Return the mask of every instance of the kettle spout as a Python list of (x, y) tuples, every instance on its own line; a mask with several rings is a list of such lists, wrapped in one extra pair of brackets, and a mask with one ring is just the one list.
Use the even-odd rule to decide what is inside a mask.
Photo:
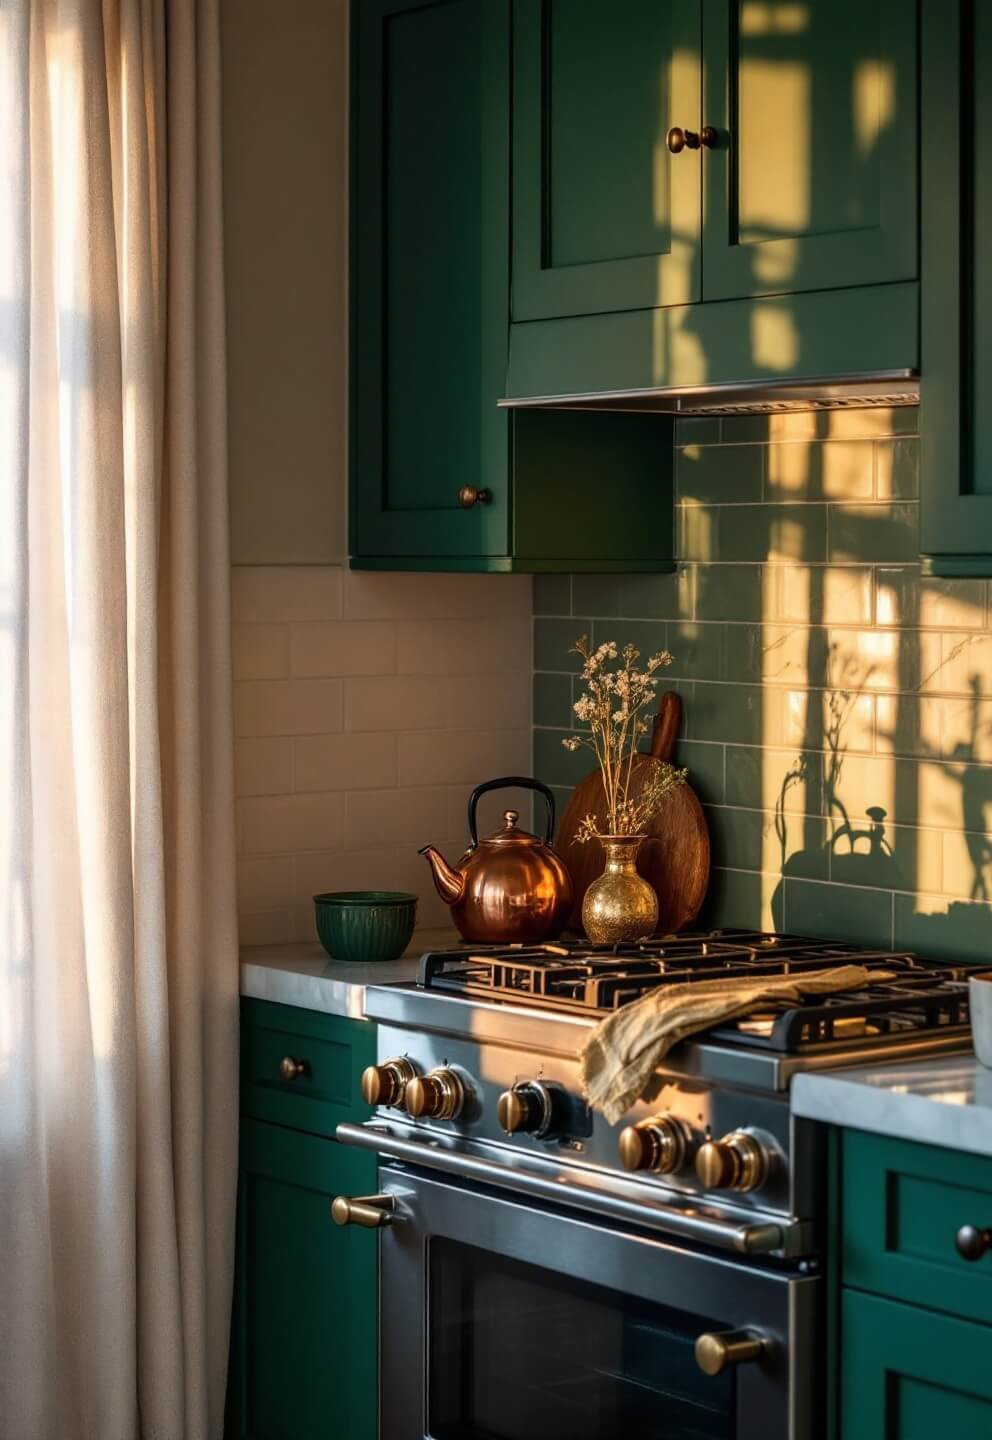
[(442, 899), (450, 905), (454, 905), (462, 898), (465, 887), (465, 877), (460, 871), (453, 869), (435, 847), (428, 845), (417, 852), (425, 856), (431, 868), (435, 886)]

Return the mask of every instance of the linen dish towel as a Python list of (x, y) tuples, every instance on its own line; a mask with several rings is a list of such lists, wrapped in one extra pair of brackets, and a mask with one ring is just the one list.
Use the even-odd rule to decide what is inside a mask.
[(801, 1003), (803, 996), (835, 994), (895, 978), (893, 972), (870, 970), (860, 965), (848, 965), (804, 973), (742, 980), (718, 979), (659, 986), (643, 998), (608, 1015), (594, 1030), (580, 1053), (585, 1098), (614, 1125), (644, 1091), (657, 1067), (678, 1041), (724, 1021), (746, 1015), (762, 1002), (774, 999)]

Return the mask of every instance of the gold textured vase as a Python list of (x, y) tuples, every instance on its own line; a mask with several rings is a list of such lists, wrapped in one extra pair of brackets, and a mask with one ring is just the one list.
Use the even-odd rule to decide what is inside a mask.
[(646, 835), (628, 836), (599, 836), (606, 862), (603, 874), (589, 885), (582, 904), (582, 922), (588, 938), (594, 943), (605, 944), (645, 939), (652, 935), (658, 920), (658, 903), (655, 889), (637, 872), (636, 863), (639, 849)]

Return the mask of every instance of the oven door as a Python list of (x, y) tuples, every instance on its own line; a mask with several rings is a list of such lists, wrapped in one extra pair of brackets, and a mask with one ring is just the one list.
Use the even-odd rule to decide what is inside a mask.
[[(380, 1231), (380, 1440), (622, 1440), (807, 1440), (816, 1433), (810, 1385), (818, 1280), (794, 1272), (738, 1261), (401, 1167), (382, 1165), (379, 1189), (395, 1198), (391, 1224)], [(701, 1347), (706, 1374), (696, 1355), (701, 1336), (715, 1337)]]

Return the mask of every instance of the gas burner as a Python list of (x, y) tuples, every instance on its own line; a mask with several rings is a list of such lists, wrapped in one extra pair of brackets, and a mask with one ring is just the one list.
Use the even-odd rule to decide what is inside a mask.
[(417, 983), (424, 989), (578, 1014), (604, 1015), (638, 999), (659, 985), (670, 986), (716, 979), (754, 979), (761, 976), (781, 976), (851, 963), (896, 976), (855, 991), (797, 1006), (787, 1001), (762, 1002), (760, 1016), (709, 1031), (711, 1041), (794, 1054), (827, 1047), (936, 1030), (965, 1030), (968, 1024), (967, 969), (971, 967), (928, 965), (909, 951), (868, 950), (853, 944), (762, 932), (724, 930), (671, 936), (628, 945), (596, 946), (582, 940), (532, 946), (468, 946), (424, 954)]

